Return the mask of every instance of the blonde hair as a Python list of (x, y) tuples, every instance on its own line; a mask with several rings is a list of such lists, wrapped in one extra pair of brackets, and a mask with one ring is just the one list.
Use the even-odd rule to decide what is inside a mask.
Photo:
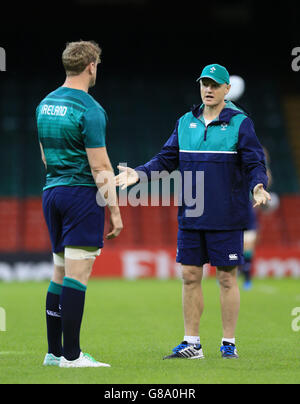
[(83, 72), (86, 67), (91, 63), (100, 63), (102, 50), (96, 42), (92, 41), (87, 41), (79, 40), (81, 41), (67, 43), (64, 51), (62, 55), (62, 62), (67, 75), (68, 76), (74, 76), (78, 75)]

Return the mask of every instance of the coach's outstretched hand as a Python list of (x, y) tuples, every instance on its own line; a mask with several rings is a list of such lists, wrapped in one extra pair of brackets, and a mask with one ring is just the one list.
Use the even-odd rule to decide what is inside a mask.
[(264, 205), (268, 204), (266, 203), (271, 200), (271, 197), (269, 193), (263, 188), (263, 184), (257, 184), (254, 188), (253, 192), (253, 196), (255, 203), (253, 207), (256, 207), (262, 204)]
[(138, 173), (133, 169), (129, 167), (119, 165), (119, 166), (116, 167), (120, 170), (120, 174), (115, 177), (116, 185), (117, 186), (118, 186), (123, 190), (125, 189), (129, 186), (135, 184), (139, 179)]

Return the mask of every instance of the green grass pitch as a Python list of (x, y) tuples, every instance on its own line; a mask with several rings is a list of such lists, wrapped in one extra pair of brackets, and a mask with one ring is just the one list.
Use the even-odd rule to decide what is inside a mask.
[(203, 287), (205, 302), (205, 309), (202, 321), (200, 334), (205, 356), (205, 360), (179, 360), (163, 361), (162, 357), (170, 352), (172, 348), (181, 342), (184, 335), (181, 302), (181, 280), (160, 281), (156, 280), (127, 281), (123, 280), (91, 280), (88, 286), (81, 340), (82, 349), (98, 359), (111, 364), (112, 368), (84, 369), (66, 369), (43, 367), (42, 363), (47, 349), (44, 307), (48, 282), (10, 283), (0, 283), (0, 307), (4, 308), (6, 313), (6, 331), (0, 332), (0, 384), (194, 384), (221, 384), (230, 383), (281, 384), (300, 383), (300, 333), (292, 330), (292, 310), (300, 305), (300, 281), (295, 279), (281, 279), (255, 280), (253, 289), (246, 292), (241, 289), (241, 309), (236, 336), (240, 360), (225, 360), (220, 358), (219, 348), (222, 335), (219, 298), (219, 287), (215, 279), (204, 279)]

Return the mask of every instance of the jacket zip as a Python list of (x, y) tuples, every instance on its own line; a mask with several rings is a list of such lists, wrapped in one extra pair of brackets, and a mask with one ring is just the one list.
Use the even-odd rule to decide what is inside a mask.
[(220, 121), (215, 121), (210, 123), (206, 126), (205, 124), (204, 142), (205, 141), (207, 140), (207, 131), (209, 126), (216, 126), (220, 124)]
[(207, 125), (202, 121), (198, 118), (200, 121), (201, 122), (204, 124), (205, 128), (204, 137), (204, 141), (208, 140), (207, 139), (207, 134), (208, 126), (211, 124)]
[(207, 140), (207, 134), (208, 128), (211, 124), (212, 126), (216, 124), (213, 122), (209, 123), (207, 126), (205, 125), (204, 142), (205, 141)]
[(208, 126), (206, 126), (205, 129), (204, 137), (204, 141), (208, 140), (207, 139), (207, 132)]

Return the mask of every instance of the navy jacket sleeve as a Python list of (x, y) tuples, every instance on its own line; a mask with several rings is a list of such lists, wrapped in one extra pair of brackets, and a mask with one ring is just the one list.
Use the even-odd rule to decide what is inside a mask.
[(244, 170), (248, 179), (249, 186), (251, 193), (257, 184), (262, 183), (266, 190), (268, 183), (268, 179), (266, 169), (266, 165), (264, 152), (262, 147), (256, 135), (253, 123), (251, 119), (247, 117), (242, 123), (239, 130), (238, 151), (241, 159), (241, 163)]
[(148, 180), (152, 179), (151, 178), (151, 172), (155, 171), (156, 172), (166, 171), (170, 173), (175, 170), (176, 170), (179, 164), (179, 155), (178, 132), (178, 126), (179, 122), (177, 121), (175, 128), (172, 134), (165, 144), (160, 152), (148, 162), (146, 164), (139, 166), (134, 169), (137, 171), (144, 172), (147, 176)]

